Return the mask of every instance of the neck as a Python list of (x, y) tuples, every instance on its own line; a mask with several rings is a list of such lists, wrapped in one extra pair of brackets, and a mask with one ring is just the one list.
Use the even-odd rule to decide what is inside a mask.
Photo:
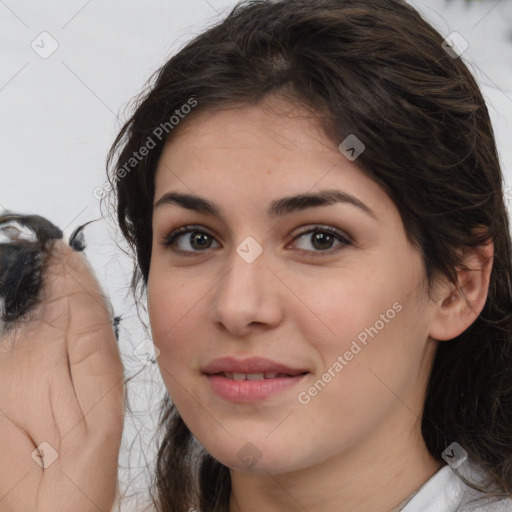
[[(403, 408), (403, 415), (395, 416), (393, 423), (382, 427), (377, 435), (373, 431), (371, 439), (359, 440), (358, 444), (317, 465), (290, 472), (278, 474), (231, 471), (231, 483), (230, 512), (252, 512), (259, 509), (268, 512), (359, 512), (398, 512), (421, 486), (442, 467), (442, 463), (433, 459), (426, 448), (421, 435), (420, 421), (412, 416), (410, 410)], [(416, 420), (411, 426), (411, 417)]]

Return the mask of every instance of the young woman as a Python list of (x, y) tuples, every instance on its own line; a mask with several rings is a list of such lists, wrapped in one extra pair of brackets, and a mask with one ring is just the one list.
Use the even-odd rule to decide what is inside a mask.
[[(137, 256), (133, 287), (147, 304), (159, 368), (169, 394), (162, 411), (162, 434), (153, 489), (155, 510), (164, 512), (335, 511), (432, 512), (512, 510), (512, 258), (510, 229), (503, 194), (503, 182), (487, 107), (474, 79), (452, 47), (411, 7), (399, 0), (257, 0), (237, 6), (222, 22), (197, 36), (160, 69), (110, 150), (109, 164), (119, 226)], [(102, 470), (97, 451), (87, 461), (100, 475)], [(89, 499), (96, 498), (92, 484), (87, 486)]]

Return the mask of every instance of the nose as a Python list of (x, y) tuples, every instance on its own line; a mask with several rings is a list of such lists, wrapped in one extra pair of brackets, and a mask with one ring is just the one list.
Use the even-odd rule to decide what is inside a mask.
[(244, 337), (257, 330), (273, 328), (282, 321), (284, 306), (286, 298), (282, 295), (286, 289), (274, 270), (269, 269), (268, 260), (264, 251), (253, 261), (247, 260), (234, 250), (228, 264), (228, 269), (218, 284), (214, 295), (212, 311), (214, 322), (221, 325), (227, 330), (237, 337)]

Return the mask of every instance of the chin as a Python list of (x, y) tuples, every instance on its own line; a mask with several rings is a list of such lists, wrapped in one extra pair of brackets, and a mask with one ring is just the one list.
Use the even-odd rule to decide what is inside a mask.
[[(288, 446), (280, 442), (280, 447), (278, 447), (268, 439), (263, 441), (255, 436), (252, 440), (249, 436), (245, 436), (244, 439), (224, 439), (223, 442), (210, 441), (209, 446), (203, 446), (211, 456), (230, 469), (236, 471), (253, 473), (276, 474), (289, 472), (307, 467), (311, 464), (308, 457), (302, 458), (294, 446)], [(211, 444), (212, 450), (208, 449)]]

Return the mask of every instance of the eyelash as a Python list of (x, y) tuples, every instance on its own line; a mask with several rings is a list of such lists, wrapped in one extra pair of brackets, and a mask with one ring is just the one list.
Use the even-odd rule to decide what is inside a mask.
[[(310, 253), (312, 257), (320, 256), (324, 254), (331, 254), (342, 248), (353, 244), (351, 240), (344, 234), (333, 227), (320, 225), (315, 225), (314, 228), (303, 231), (295, 236), (292, 241), (294, 241), (310, 233), (327, 233), (334, 236), (341, 244), (334, 248), (325, 250), (311, 251), (302, 249), (300, 250)], [(162, 245), (166, 247), (170, 247), (173, 245), (180, 235), (191, 233), (201, 233), (213, 238), (213, 236), (203, 230), (201, 225), (187, 225), (177, 229), (168, 234), (163, 240)], [(187, 256), (192, 256), (198, 253), (205, 252), (205, 250), (193, 251), (184, 251), (172, 248), (172, 250), (177, 253)]]

